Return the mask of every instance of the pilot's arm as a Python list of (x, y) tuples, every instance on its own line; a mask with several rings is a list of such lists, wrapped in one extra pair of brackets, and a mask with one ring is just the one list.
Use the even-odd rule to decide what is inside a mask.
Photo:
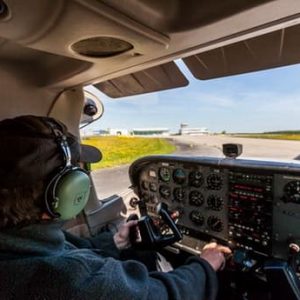
[[(127, 261), (114, 260), (118, 259), (120, 250), (129, 246), (129, 228), (136, 224), (128, 222), (120, 227), (118, 233), (114, 235), (110, 233), (103, 233), (94, 238), (86, 239), (82, 239), (66, 233), (66, 239), (78, 248), (98, 248), (100, 258), (90, 261), (86, 259), (86, 267), (90, 264), (94, 271), (91, 275), (91, 285), (89, 291), (91, 291), (98, 286), (101, 290), (102, 299), (153, 299), (157, 300), (162, 299), (179, 299), (212, 300), (216, 298), (218, 286), (216, 271), (223, 267), (225, 261), (224, 254), (231, 252), (228, 248), (212, 243), (205, 246), (200, 257), (192, 257), (188, 259), (184, 265), (168, 273), (158, 272), (148, 272), (146, 266), (136, 261), (131, 260)], [(96, 284), (101, 281), (101, 285)], [(105, 290), (102, 286), (106, 286)]]
[[(126, 299), (135, 300), (148, 300), (152, 299), (159, 300), (213, 300), (216, 298), (218, 287), (216, 272), (216, 268), (220, 268), (224, 261), (224, 257), (221, 250), (216, 246), (203, 250), (203, 257), (192, 257), (188, 259), (184, 265), (172, 271), (166, 273), (160, 272), (149, 272), (144, 264), (134, 260), (122, 261), (111, 258), (106, 258), (87, 252), (78, 259), (83, 263), (76, 265), (78, 269), (73, 271), (81, 276), (77, 279), (85, 283), (80, 285), (80, 299), (107, 299), (122, 300)], [(70, 259), (78, 261), (73, 255)]]
[(72, 247), (73, 244), (76, 248), (85, 249), (93, 249), (93, 251), (97, 252), (101, 255), (106, 257), (110, 257), (119, 258), (120, 250), (126, 249), (131, 246), (129, 236), (129, 232), (130, 228), (137, 225), (137, 221), (129, 221), (129, 222), (122, 224), (118, 229), (117, 233), (114, 234), (110, 232), (103, 232), (94, 237), (86, 238), (81, 238), (74, 235), (68, 232), (64, 232), (65, 238), (66, 238), (67, 246)]

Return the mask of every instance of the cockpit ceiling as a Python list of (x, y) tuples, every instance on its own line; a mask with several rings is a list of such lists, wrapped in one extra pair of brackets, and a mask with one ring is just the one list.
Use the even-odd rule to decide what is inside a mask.
[[(185, 58), (182, 59), (192, 73), (197, 79), (204, 80), (245, 73), (300, 63), (300, 25), (296, 25), (257, 37), (245, 40)], [(162, 65), (111, 80), (99, 83), (95, 86), (112, 98), (122, 97), (180, 87), (187, 85), (188, 81), (173, 62)]]
[(14, 75), (17, 77), (22, 77), (28, 84), (32, 84), (39, 87), (48, 86), (54, 84), (58, 81), (71, 77), (90, 68), (92, 64), (90, 62), (68, 57), (45, 52), (25, 47), (9, 40), (0, 38), (0, 68), (12, 71), (15, 70)]
[(283, 66), (300, 63), (300, 25), (290, 27), (270, 33), (257, 37), (245, 40), (209, 51), (198, 54), (182, 59), (196, 78), (204, 80), (233, 75)]
[(163, 90), (187, 85), (188, 81), (172, 61), (182, 58), (197, 78), (205, 79), (236, 74), (300, 62), (298, 52), (300, 15), (300, 2), (296, 0), (188, 0), (25, 0), (0, 0), (7, 7), (7, 13), (3, 15), (0, 10), (0, 70), (4, 72), (0, 77), (2, 83), (6, 72), (13, 78), (24, 78), (28, 85), (60, 91), (84, 85), (93, 84), (112, 97), (121, 97)]
[(182, 87), (188, 85), (188, 81), (182, 73), (174, 62), (170, 62), (164, 64), (131, 74), (126, 75), (94, 85), (104, 93), (113, 98), (116, 98), (141, 94), (152, 92), (160, 91), (172, 88)]
[(97, 0), (121, 12), (136, 21), (144, 24), (146, 19), (147, 21), (146, 25), (155, 30), (166, 34), (188, 30), (216, 22), (230, 16), (262, 4), (273, 1), (274, 0), (209, 0), (211, 1), (203, 0), (192, 1), (180, 0), (165, 0), (161, 1), (145, 0)]

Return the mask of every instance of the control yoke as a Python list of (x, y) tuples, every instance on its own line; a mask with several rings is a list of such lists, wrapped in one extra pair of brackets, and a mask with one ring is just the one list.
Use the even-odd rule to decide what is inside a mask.
[[(182, 239), (182, 235), (171, 216), (168, 210), (168, 206), (164, 203), (160, 203), (157, 207), (157, 212), (161, 219), (164, 223), (172, 232), (172, 234), (162, 234), (158, 226), (154, 222), (152, 218), (148, 215), (145, 215), (140, 218), (138, 222), (138, 226), (140, 237), (140, 241), (137, 241), (136, 234), (131, 233), (132, 243), (135, 248), (149, 250), (157, 250), (163, 248), (176, 242)], [(132, 230), (136, 230), (136, 228), (132, 228)]]

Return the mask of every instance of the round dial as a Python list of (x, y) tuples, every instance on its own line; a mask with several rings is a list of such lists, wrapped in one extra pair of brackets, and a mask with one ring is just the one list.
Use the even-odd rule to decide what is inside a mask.
[(149, 186), (149, 185), (148, 181), (144, 180), (141, 182), (141, 185), (142, 189), (147, 190), (148, 190)]
[(193, 190), (195, 191), (191, 191), (189, 195), (189, 204), (194, 206), (198, 206), (198, 207), (202, 205), (204, 202), (204, 196), (199, 191)]
[(191, 221), (196, 224), (200, 226), (202, 226), (204, 223), (204, 218), (202, 214), (200, 214), (202, 213), (196, 210), (194, 210), (192, 211), (191, 212), (189, 216)]
[(185, 190), (181, 188), (175, 188), (173, 192), (174, 197), (175, 201), (180, 202), (182, 202), (184, 200), (185, 194)]
[(175, 169), (173, 173), (173, 178), (175, 183), (179, 184), (183, 184), (186, 180), (186, 174), (184, 170), (179, 168), (177, 169)]
[(159, 191), (160, 195), (164, 198), (167, 199), (169, 198), (171, 194), (171, 190), (168, 186), (164, 185), (162, 185), (161, 187), (160, 185)]
[(222, 231), (224, 226), (223, 225), (222, 221), (217, 217), (215, 216), (210, 216), (207, 220), (207, 224), (209, 228), (213, 231), (218, 232)]
[(300, 181), (292, 181), (288, 183), (287, 183), (284, 188), (285, 197), (285, 201), (289, 202), (300, 203)]
[(169, 182), (171, 178), (171, 172), (169, 168), (165, 167), (161, 167), (159, 170), (159, 177), (162, 181), (167, 182)]
[(157, 191), (157, 185), (154, 183), (149, 183), (149, 187), (150, 191), (155, 192)]
[(203, 180), (204, 181), (202, 172), (198, 171), (194, 171), (189, 174), (189, 182), (191, 186), (195, 187), (199, 187), (203, 184)]
[(222, 179), (221, 175), (213, 173), (207, 177), (207, 185), (208, 189), (213, 190), (220, 190), (222, 187)]
[(215, 195), (212, 195), (208, 196), (207, 200), (207, 204), (210, 209), (218, 211), (222, 209), (224, 203), (223, 202), (222, 198), (219, 196)]

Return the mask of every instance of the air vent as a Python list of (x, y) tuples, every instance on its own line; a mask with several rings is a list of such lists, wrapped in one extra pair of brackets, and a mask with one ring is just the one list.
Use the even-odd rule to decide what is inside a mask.
[(129, 50), (133, 49), (133, 45), (123, 40), (117, 38), (111, 37), (94, 37), (79, 41), (72, 45), (72, 50), (79, 54), (90, 57), (103, 58), (114, 56), (125, 52)]

